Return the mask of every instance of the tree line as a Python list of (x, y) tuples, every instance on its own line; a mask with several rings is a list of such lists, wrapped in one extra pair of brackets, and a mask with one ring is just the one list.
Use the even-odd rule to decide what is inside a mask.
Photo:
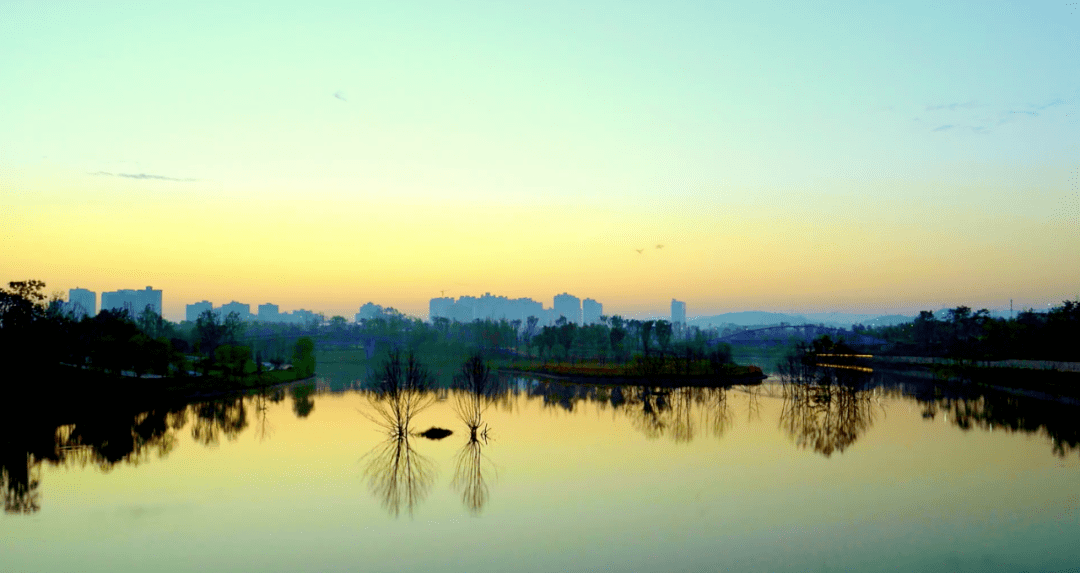
[[(195, 376), (233, 381), (241, 380), (253, 373), (262, 373), (264, 362), (273, 366), (283, 366), (289, 359), (296, 379), (312, 375), (315, 369), (314, 343), (301, 335), (290, 338), (279, 336), (271, 343), (255, 349), (245, 341), (247, 327), (235, 313), (222, 317), (207, 311), (193, 323), (176, 324), (164, 319), (149, 306), (133, 317), (125, 310), (104, 309), (93, 316), (78, 316), (66, 311), (62, 300), (57, 296), (50, 298), (43, 293), (45, 285), (41, 280), (11, 281), (7, 288), (0, 287), (0, 357), (9, 373), (31, 374), (44, 368), (65, 367), (116, 375), (128, 374), (140, 377), (148, 375), (176, 378)], [(283, 348), (283, 341), (288, 341), (289, 349)]]
[(931, 311), (923, 311), (911, 322), (894, 326), (867, 328), (856, 324), (855, 331), (884, 339), (891, 344), (890, 353), (919, 356), (940, 356), (968, 360), (993, 360), (1022, 359), (1064, 361), (1080, 361), (1080, 347), (1075, 342), (1080, 339), (1080, 301), (1064, 301), (1061, 305), (1053, 307), (1047, 312), (1022, 311), (1012, 318), (994, 318), (986, 308), (974, 311), (969, 307), (961, 306), (948, 310), (945, 318), (939, 319)]

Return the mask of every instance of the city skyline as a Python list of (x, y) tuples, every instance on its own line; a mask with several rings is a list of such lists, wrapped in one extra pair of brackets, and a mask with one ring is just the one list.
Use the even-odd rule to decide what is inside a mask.
[[(349, 307), (336, 307), (320, 306), (314, 298), (295, 306), (266, 301), (258, 303), (237, 301), (237, 297), (227, 296), (220, 298), (231, 302), (216, 304), (206, 298), (196, 301), (171, 301), (168, 296), (162, 296), (162, 289), (154, 289), (158, 297), (154, 307), (163, 309), (162, 317), (174, 322), (188, 320), (206, 310), (212, 310), (216, 313), (236, 311), (252, 320), (261, 320), (275, 322), (300, 322), (313, 319), (320, 313), (327, 319), (336, 316), (342, 316), (351, 321), (358, 321), (367, 306), (375, 313), (392, 308), (410, 317), (430, 320), (432, 302), (442, 299), (453, 301), (465, 299), (475, 302), (488, 297), (511, 301), (529, 301), (537, 305), (541, 312), (527, 313), (554, 321), (558, 314), (555, 310), (555, 295), (548, 297), (549, 303), (526, 296), (513, 298), (487, 291), (482, 295), (464, 294), (459, 297), (431, 297), (421, 312), (383, 301), (367, 300)], [(674, 298), (665, 304), (658, 301), (650, 308), (622, 310), (616, 309), (592, 298), (579, 298), (579, 324), (586, 323), (589, 316), (621, 316), (625, 318), (641, 318), (674, 319), (676, 306), (680, 306), (680, 315), (686, 320), (728, 313), (761, 312), (782, 314), (815, 316), (811, 323), (831, 313), (848, 315), (877, 316), (905, 315), (914, 316), (923, 310), (936, 312), (959, 306), (988, 309), (996, 313), (1004, 313), (1015, 309), (1015, 313), (1027, 310), (1044, 311), (1063, 302), (1059, 301), (1038, 305), (1023, 305), (1011, 300), (998, 305), (974, 306), (969, 304), (929, 306), (912, 310), (896, 309), (875, 309), (823, 310), (815, 308), (790, 308), (774, 309), (752, 308), (696, 308)], [(47, 284), (46, 291), (55, 295), (61, 295), (68, 304), (67, 310), (77, 310), (71, 303), (79, 302), (81, 307), (89, 305), (92, 300), (95, 312), (109, 308), (100, 303), (95, 295), (135, 293), (149, 289), (119, 289), (101, 293), (80, 287), (71, 287), (65, 296), (62, 291)], [(591, 304), (596, 305), (591, 315), (584, 310)], [(1062, 300), (1080, 300), (1079, 295)]]
[(665, 316), (671, 297), (686, 302), (692, 314), (734, 311), (905, 313), (959, 306), (1041, 308), (1078, 296), (1080, 221), (1080, 70), (1077, 14), (1067, 3), (746, 3), (742, 4), (581, 2), (537, 7), (403, 2), (392, 5), (267, 1), (257, 17), (231, 3), (196, 5), (2, 4), (0, 19), (13, 23), (0, 39), (0, 193), (0, 282), (39, 279), (55, 290), (91, 284), (102, 290), (149, 284), (166, 291), (165, 316), (183, 317), (185, 302), (240, 300), (352, 316), (358, 301), (374, 301), (422, 317), (431, 297), (499, 292), (510, 299), (570, 291), (604, 301), (606, 314)]

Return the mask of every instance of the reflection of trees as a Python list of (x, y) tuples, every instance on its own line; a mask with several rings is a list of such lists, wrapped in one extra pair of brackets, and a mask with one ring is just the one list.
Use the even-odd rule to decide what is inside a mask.
[(623, 402), (622, 408), (633, 426), (647, 437), (653, 439), (664, 436), (669, 436), (677, 442), (688, 442), (693, 439), (696, 429), (693, 407), (707, 400), (702, 388), (655, 388), (641, 386), (621, 388), (620, 398)]
[(222, 434), (229, 440), (235, 440), (241, 431), (248, 426), (247, 414), (243, 398), (239, 397), (233, 397), (197, 404), (191, 406), (194, 417), (191, 434), (195, 441), (205, 446), (217, 445)]
[(758, 384), (754, 386), (744, 386), (744, 392), (748, 397), (748, 409), (747, 420), (760, 419), (760, 400), (761, 388)]
[(668, 390), (645, 387), (629, 387), (624, 389), (623, 395), (626, 400), (623, 408), (634, 427), (643, 433), (647, 438), (654, 439), (663, 435), (672, 423)]
[(871, 393), (846, 384), (805, 384), (791, 383), (784, 386), (784, 403), (780, 418), (780, 426), (802, 447), (809, 447), (828, 458), (834, 451), (842, 452), (856, 440), (872, 423)]
[(698, 400), (703, 409), (706, 425), (714, 436), (721, 438), (730, 425), (732, 419), (729, 408), (727, 388), (705, 388), (700, 390)]
[(406, 435), (391, 435), (364, 457), (368, 459), (365, 473), (372, 493), (381, 500), (383, 505), (394, 517), (398, 516), (403, 508), (412, 516), (416, 507), (428, 494), (434, 479), (434, 471), (432, 462), (415, 451), (411, 446), (410, 437)]
[(75, 423), (58, 426), (36, 423), (29, 420), (6, 420), (0, 421), (0, 481), (0, 490), (3, 494), (5, 511), (9, 513), (32, 513), (39, 510), (40, 467), (42, 463), (61, 466), (94, 466), (105, 473), (120, 463), (137, 465), (153, 456), (166, 457), (177, 445), (176, 430), (183, 425), (184, 418), (176, 412), (160, 409), (133, 415), (96, 412), (84, 413)]
[(269, 407), (268, 402), (276, 403), (281, 402), (284, 398), (284, 390), (280, 388), (267, 389), (263, 387), (259, 392), (254, 395), (252, 399), (256, 415), (255, 433), (261, 442), (273, 434), (274, 428), (268, 419), (268, 415)]
[(374, 414), (362, 414), (386, 431), (387, 439), (364, 456), (367, 460), (365, 472), (372, 493), (382, 501), (384, 507), (394, 516), (398, 516), (403, 508), (411, 515), (430, 490), (434, 477), (432, 462), (412, 449), (410, 428), (413, 417), (432, 403), (436, 397), (428, 391), (431, 379), (429, 371), (410, 353), (403, 358), (399, 351), (393, 351), (380, 367), (373, 382), (375, 390), (367, 397)]
[(404, 358), (399, 351), (393, 351), (380, 367), (373, 382), (374, 392), (370, 394), (368, 400), (375, 415), (363, 414), (383, 428), (392, 436), (408, 436), (410, 424), (414, 416), (434, 402), (435, 396), (428, 391), (431, 383), (431, 376), (427, 368), (420, 363), (411, 352)]
[(944, 390), (936, 386), (933, 393), (918, 393), (916, 397), (923, 405), (923, 417), (931, 420), (941, 414), (962, 430), (967, 431), (976, 428), (988, 431), (1020, 432), (1027, 434), (1044, 433), (1051, 441), (1054, 455), (1061, 457), (1080, 450), (1080, 424), (1076, 423), (1078, 409), (1076, 405), (1055, 401), (989, 390), (979, 390), (977, 394), (971, 394), (969, 389), (965, 388), (966, 394), (961, 394), (958, 388)]
[(484, 465), (486, 458), (482, 452), (483, 447), (487, 442), (486, 435), (470, 437), (468, 441), (458, 452), (455, 459), (455, 471), (451, 486), (460, 492), (463, 502), (473, 515), (480, 514), (489, 497), (489, 487)]
[(297, 417), (301, 418), (305, 418), (314, 410), (314, 403), (311, 397), (315, 389), (313, 384), (297, 384), (290, 389), (290, 393), (293, 401), (293, 410)]
[(483, 446), (487, 444), (489, 430), (483, 419), (483, 413), (490, 401), (494, 385), (490, 374), (490, 370), (479, 354), (474, 354), (464, 363), (458, 376), (455, 380), (460, 389), (454, 395), (454, 412), (469, 430), (469, 440), (459, 451), (455, 459), (455, 471), (451, 486), (460, 492), (463, 502), (473, 515), (479, 515), (487, 501), (489, 493), (484, 465), (485, 457), (482, 452)]
[(35, 463), (32, 455), (24, 453), (20, 455), (6, 456), (0, 460), (0, 489), (3, 493), (4, 511), (8, 514), (32, 514), (40, 510), (39, 493), (38, 488), (40, 484), (40, 465)]

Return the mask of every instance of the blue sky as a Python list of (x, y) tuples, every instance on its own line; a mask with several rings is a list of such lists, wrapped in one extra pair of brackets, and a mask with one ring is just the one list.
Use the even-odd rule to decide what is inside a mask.
[(4, 281), (36, 277), (61, 290), (80, 284), (100, 291), (151, 284), (166, 290), (167, 314), (201, 298), (265, 301), (343, 313), (368, 300), (421, 313), (431, 296), (494, 293), (545, 299), (566, 289), (625, 313), (663, 308), (672, 297), (688, 300), (691, 310), (908, 310), (959, 304), (1001, 307), (1012, 297), (1031, 307), (1076, 296), (1080, 272), (1077, 185), (1078, 9), (1066, 2), (901, 3), (869, 6), (862, 3), (549, 2), (532, 6), (474, 2), (328, 3), (5, 3), (0, 4), (0, 190)]

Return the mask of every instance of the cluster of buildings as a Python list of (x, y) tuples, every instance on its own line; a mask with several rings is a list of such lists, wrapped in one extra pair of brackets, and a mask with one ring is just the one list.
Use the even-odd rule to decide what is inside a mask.
[[(429, 319), (443, 318), (460, 322), (471, 322), (475, 320), (519, 320), (525, 323), (531, 315), (537, 317), (541, 326), (552, 325), (561, 317), (578, 325), (598, 324), (603, 313), (603, 304), (591, 298), (582, 299), (566, 293), (554, 296), (552, 308), (544, 308), (543, 304), (530, 298), (509, 298), (486, 293), (482, 296), (442, 297), (430, 299)], [(305, 324), (324, 321), (323, 315), (303, 309), (280, 313), (278, 305), (269, 303), (258, 305), (256, 314), (251, 312), (251, 305), (234, 301), (215, 307), (211, 302), (204, 300), (186, 306), (186, 320), (194, 322), (205, 311), (211, 311), (221, 318), (235, 311), (242, 320), (292, 324)], [(149, 308), (158, 315), (162, 315), (162, 290), (148, 286), (141, 290), (125, 289), (101, 293), (100, 310), (126, 310), (134, 319)], [(87, 289), (75, 288), (69, 290), (68, 300), (64, 305), (64, 311), (78, 318), (98, 314), (97, 294)], [(390, 310), (370, 302), (361, 307), (355, 317), (356, 322), (381, 316)], [(671, 322), (676, 326), (686, 324), (686, 303), (671, 299)]]
[(200, 315), (207, 311), (211, 311), (219, 318), (223, 318), (234, 312), (244, 321), (258, 321), (274, 323), (297, 324), (307, 324), (313, 322), (322, 323), (323, 315), (308, 310), (302, 309), (282, 313), (277, 305), (269, 303), (258, 305), (256, 314), (252, 314), (250, 304), (233, 301), (229, 303), (216, 307), (209, 301), (204, 300), (199, 302), (186, 305), (185, 319), (192, 322), (196, 321)]
[(594, 324), (600, 322), (600, 317), (603, 313), (603, 307), (601, 303), (590, 298), (582, 299), (567, 293), (554, 296), (552, 308), (545, 309), (542, 303), (529, 298), (520, 298), (512, 299), (502, 296), (492, 296), (489, 292), (480, 297), (464, 296), (457, 299), (450, 297), (431, 298), (429, 306), (429, 319), (443, 318), (460, 322), (470, 322), (474, 320), (521, 320), (523, 324), (531, 316), (538, 317), (540, 325), (553, 325), (560, 317), (564, 317), (570, 322), (580, 325)]
[[(141, 290), (129, 289), (123, 289), (115, 291), (102, 292), (100, 310), (126, 310), (131, 318), (136, 318), (148, 309), (148, 308), (160, 316), (162, 312), (162, 290), (148, 286)], [(69, 290), (68, 301), (64, 303), (64, 312), (73, 315), (77, 320), (87, 316), (95, 316), (98, 312), (97, 293), (88, 289), (75, 288)]]

